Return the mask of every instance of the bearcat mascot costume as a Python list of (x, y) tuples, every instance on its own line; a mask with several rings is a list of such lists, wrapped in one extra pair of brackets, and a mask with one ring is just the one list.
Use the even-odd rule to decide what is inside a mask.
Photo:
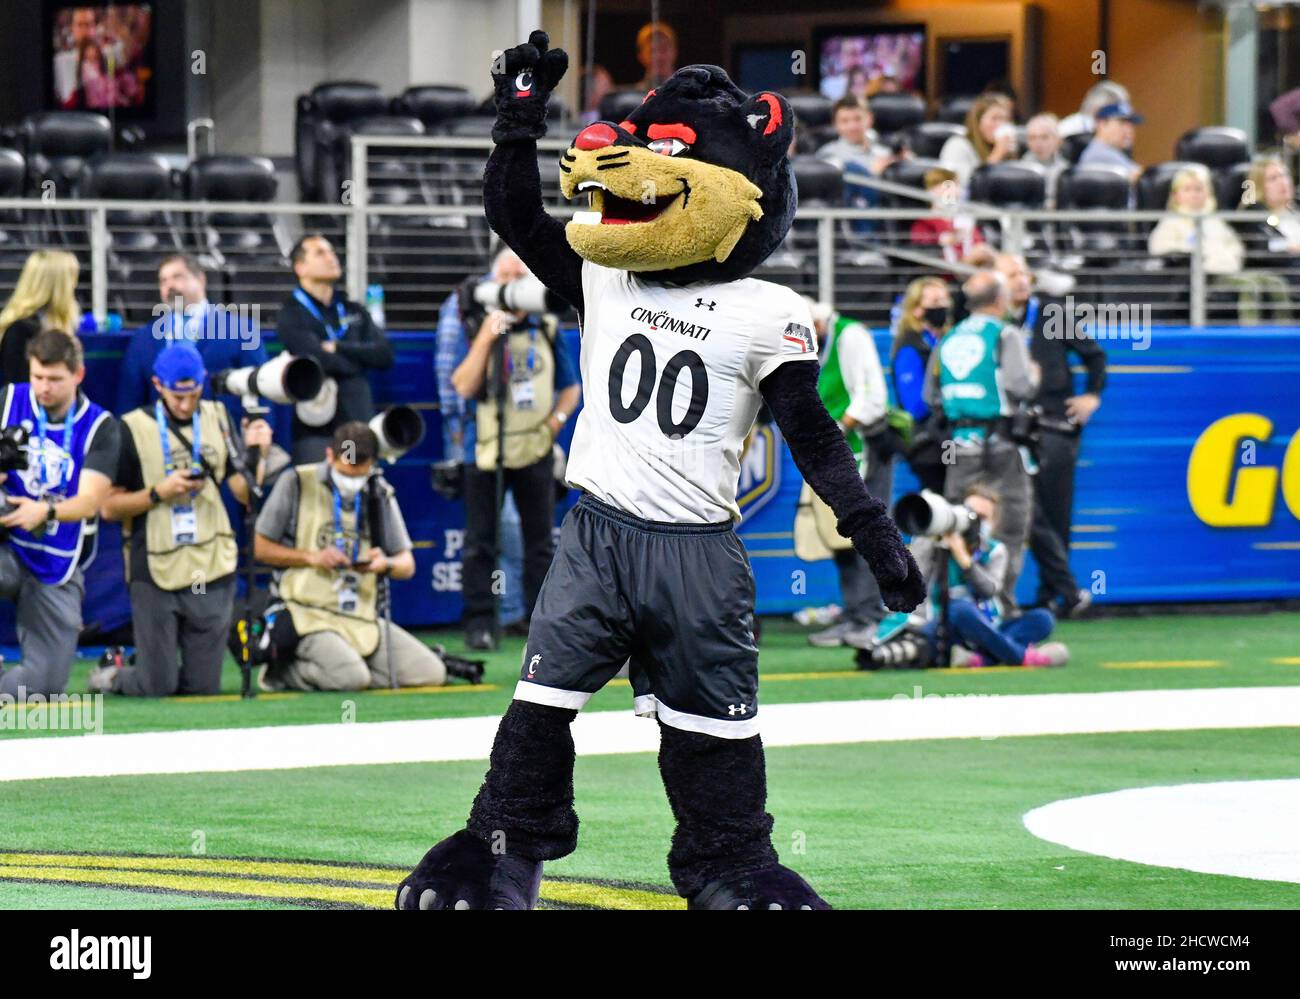
[(787, 155), (795, 124), (789, 104), (775, 93), (745, 94), (717, 66), (693, 65), (678, 70), (624, 121), (585, 127), (559, 161), (564, 196), (589, 195), (591, 205), (566, 224), (544, 212), (535, 141), (544, 135), (547, 99), (569, 62), (540, 30), (495, 63), (496, 145), (484, 172), (484, 199), (488, 223), (548, 287), (574, 305), (581, 319), (584, 406), (577, 423), (567, 477), (584, 495), (565, 520), (557, 552), (532, 616), (520, 683), (496, 734), (487, 774), (463, 829), (434, 846), (397, 890), (398, 909), (532, 908), (537, 902), (543, 863), (574, 851), (579, 823), (573, 805), (574, 746), (569, 726), (586, 700), (628, 663), (636, 713), (659, 719), (659, 766), (676, 826), (667, 862), (675, 889), (696, 909), (829, 909), (804, 878), (780, 864), (771, 842), (763, 749), (756, 725), (757, 651), (753, 636), (754, 581), (746, 553), (732, 530), (740, 450), (760, 405), (766, 401), (803, 476), (835, 512), (838, 530), (869, 563), (889, 608), (910, 611), (924, 597), (921, 577), (883, 503), (867, 493), (843, 434), (819, 400), (814, 325), (804, 300), (788, 289), (746, 277), (783, 241), (793, 218), (797, 196)]

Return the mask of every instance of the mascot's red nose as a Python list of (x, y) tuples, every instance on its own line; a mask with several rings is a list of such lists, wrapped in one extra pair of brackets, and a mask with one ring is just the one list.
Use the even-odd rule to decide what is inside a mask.
[(603, 148), (611, 145), (617, 140), (617, 135), (614, 129), (608, 125), (601, 123), (595, 123), (584, 128), (576, 137), (575, 146), (582, 150), (593, 150)]

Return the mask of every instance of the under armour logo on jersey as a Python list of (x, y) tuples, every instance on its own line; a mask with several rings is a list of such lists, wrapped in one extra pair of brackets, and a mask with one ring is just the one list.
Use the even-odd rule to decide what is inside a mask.
[(713, 311), (717, 301), (704, 302), (703, 298), (697, 298), (695, 304), (695, 308), (706, 307), (709, 311)]
[(728, 713), (730, 716), (734, 716), (738, 714), (744, 716), (748, 710), (748, 705), (742, 703), (738, 705), (732, 704), (728, 706)]
[(541, 654), (536, 654), (530, 660), (528, 668), (528, 674), (530, 677), (535, 675), (536, 668), (540, 663), (542, 656)]

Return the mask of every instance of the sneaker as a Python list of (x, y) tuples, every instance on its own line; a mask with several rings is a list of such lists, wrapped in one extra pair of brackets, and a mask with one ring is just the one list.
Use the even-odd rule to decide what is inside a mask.
[(116, 665), (101, 665), (93, 667), (88, 678), (88, 688), (90, 693), (107, 694), (112, 693), (113, 681), (119, 669)]
[(951, 651), (951, 666), (957, 668), (983, 668), (986, 664), (984, 658), (981, 654), (972, 651), (960, 645), (953, 645)]
[(868, 650), (877, 643), (877, 624), (873, 622), (868, 624), (851, 624), (843, 634), (842, 640), (844, 645), (860, 650)]
[(466, 649), (482, 651), (495, 651), (497, 643), (491, 631), (485, 628), (472, 630), (466, 633), (465, 640)]
[(1021, 665), (1026, 666), (1043, 667), (1064, 666), (1068, 661), (1069, 657), (1068, 648), (1061, 642), (1049, 642), (1039, 646), (1031, 645), (1027, 648)]
[(841, 621), (823, 630), (808, 635), (809, 644), (821, 648), (837, 648), (846, 644), (846, 635), (856, 628), (861, 627), (849, 621)]
[(442, 645), (433, 645), (433, 651), (444, 664), (447, 676), (466, 680), (473, 685), (481, 683), (484, 675), (485, 661), (478, 659), (470, 659), (449, 653)]
[(1091, 590), (1081, 587), (1077, 592), (1076, 599), (1072, 602), (1066, 604), (1062, 611), (1062, 615), (1067, 618), (1078, 618), (1084, 616), (1092, 606), (1093, 600)]
[(270, 662), (259, 665), (257, 675), (257, 685), (260, 692), (267, 693), (279, 692), (286, 689), (284, 683), (272, 675)]

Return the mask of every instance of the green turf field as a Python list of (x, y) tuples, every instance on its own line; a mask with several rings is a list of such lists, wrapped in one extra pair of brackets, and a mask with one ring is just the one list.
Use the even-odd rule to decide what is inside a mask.
[[(1187, 872), (1089, 856), (1037, 839), (1022, 826), (1024, 812), (1058, 799), (1146, 785), (1300, 776), (1295, 729), (1268, 728), (893, 742), (768, 749), (769, 785), (778, 851), (840, 907), (1300, 907), (1300, 886)], [(0, 785), (0, 850), (0, 907), (384, 905), (393, 885), (433, 841), (459, 827), (485, 768), (480, 761), (203, 774), (24, 781)], [(856, 673), (843, 650), (813, 650), (793, 624), (768, 621), (763, 640), (763, 703), (879, 698), (901, 693), (1035, 693), (1300, 684), (1300, 614), (1254, 616), (1133, 618), (1063, 624), (1059, 632), (1075, 654), (1067, 669)], [(577, 854), (550, 865), (543, 900), (557, 906), (672, 907), (664, 861), (672, 826), (652, 754), (580, 757), (575, 778), (582, 833)], [(349, 700), (359, 721), (498, 714), (511, 696), (522, 642), (491, 655), (485, 688), (450, 687), (437, 692), (292, 695), (258, 700), (110, 701), (105, 708), (105, 732), (337, 722)], [(588, 711), (628, 708), (631, 693), (623, 684), (594, 698)], [(315, 862), (309, 865), (223, 863), (223, 857)], [(230, 669), (226, 687), (237, 691), (237, 673)], [(459, 649), (451, 634), (431, 637)], [(69, 689), (84, 683), (84, 663)], [(156, 855), (127, 860), (102, 854)]]

